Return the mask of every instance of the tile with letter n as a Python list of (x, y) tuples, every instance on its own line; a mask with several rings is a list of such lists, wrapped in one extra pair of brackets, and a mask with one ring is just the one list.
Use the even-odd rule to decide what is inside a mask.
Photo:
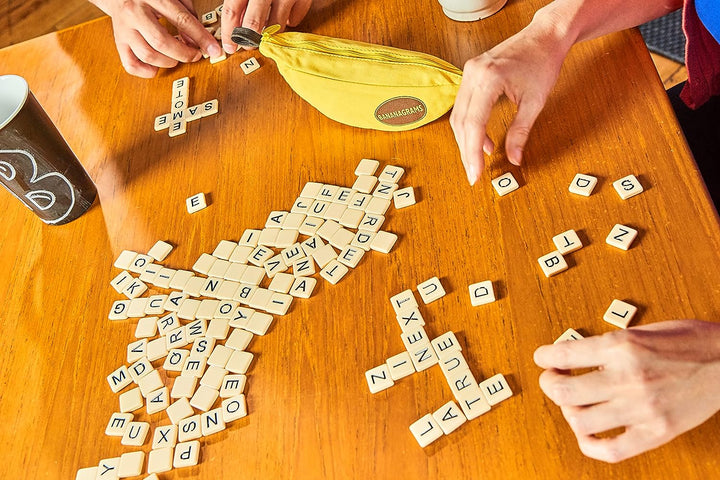
[(254, 57), (250, 57), (250, 58), (246, 60), (241, 62), (241, 68), (244, 74), (247, 75), (259, 69), (260, 65), (259, 61)]

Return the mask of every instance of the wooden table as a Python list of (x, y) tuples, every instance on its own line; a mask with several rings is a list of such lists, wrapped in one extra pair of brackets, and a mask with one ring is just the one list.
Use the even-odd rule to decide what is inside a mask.
[[(189, 268), (201, 252), (211, 252), (220, 239), (237, 240), (244, 229), (261, 227), (271, 209), (288, 209), (307, 180), (350, 186), (356, 163), (365, 156), (407, 168), (402, 184), (416, 187), (419, 204), (389, 213), (386, 228), (401, 237), (389, 256), (373, 252), (336, 287), (321, 281), (312, 299), (296, 301), (289, 315), (277, 319), (267, 335), (254, 339), (249, 349), (257, 356), (246, 388), (250, 415), (204, 441), (199, 466), (160, 475), (164, 478), (316, 479), (429, 478), (712, 478), (720, 469), (716, 442), (720, 416), (659, 449), (615, 466), (584, 458), (560, 412), (540, 391), (531, 352), (572, 326), (588, 336), (613, 330), (601, 317), (614, 297), (639, 305), (638, 325), (675, 318), (720, 319), (720, 232), (717, 218), (639, 34), (631, 30), (577, 46), (571, 53), (556, 88), (532, 133), (523, 169), (516, 169), (498, 153), (477, 186), (468, 187), (446, 117), (410, 133), (387, 133), (355, 129), (329, 121), (294, 94), (278, 74), (274, 62), (261, 58), (262, 68), (248, 77), (240, 71), (238, 55), (223, 63), (184, 65), (148, 81), (125, 75), (115, 54), (110, 21), (106, 19), (0, 50), (0, 73), (22, 74), (97, 183), (100, 204), (78, 220), (63, 227), (47, 227), (4, 192), (0, 238), (0, 297), (3, 334), (0, 343), (0, 458), (6, 478), (74, 478), (76, 470), (131, 450), (102, 432), (118, 402), (104, 378), (125, 361), (126, 345), (134, 339), (134, 321), (110, 322), (106, 313), (118, 296), (108, 283), (119, 271), (111, 265), (122, 248), (145, 252), (160, 238), (178, 245), (165, 263), (174, 268)], [(423, 450), (417, 445), (407, 426), (453, 398), (438, 366), (406, 378), (382, 393), (370, 395), (363, 373), (404, 349), (388, 298), (437, 274), (449, 295), (422, 308), (431, 337), (455, 330), (477, 379), (505, 373), (516, 395)], [(302, 30), (429, 52), (458, 65), (523, 28), (542, 1), (512, 1), (500, 13), (479, 23), (461, 24), (446, 20), (435, 1), (321, 1), (301, 26)], [(191, 79), (190, 102), (219, 98), (221, 114), (190, 124), (186, 135), (175, 138), (152, 131), (153, 118), (169, 110), (171, 80), (188, 75)], [(554, 249), (551, 237), (573, 227), (589, 245), (570, 255), (570, 270), (550, 279), (543, 277), (536, 259)], [(639, 229), (637, 244), (626, 253), (605, 245), (604, 238), (616, 222)], [(478, 308), (470, 307), (467, 285), (489, 279), (494, 283), (500, 300)], [(647, 192), (626, 201), (620, 200), (610, 183), (630, 173), (638, 175)], [(597, 191), (589, 199), (568, 194), (567, 186), (578, 171), (599, 176)], [(489, 181), (509, 170), (522, 184), (520, 190), (500, 199)], [(514, 110), (506, 101), (497, 108), (489, 132), (500, 140)], [(213, 205), (194, 216), (185, 213), (185, 198), (200, 191), (209, 193)]]

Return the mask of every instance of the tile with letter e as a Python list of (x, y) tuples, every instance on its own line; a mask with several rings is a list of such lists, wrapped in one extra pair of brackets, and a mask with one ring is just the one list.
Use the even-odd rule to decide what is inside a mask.
[(206, 199), (204, 193), (201, 192), (190, 197), (186, 198), (186, 206), (188, 213), (192, 214), (197, 212), (207, 207)]
[(501, 374), (497, 374), (479, 383), (479, 386), (489, 405), (493, 406), (511, 397), (513, 393), (505, 377)]
[(624, 329), (629, 325), (637, 311), (638, 308), (626, 302), (620, 300), (614, 299), (604, 315), (603, 320), (611, 324)]
[(432, 414), (428, 414), (410, 425), (410, 430), (418, 443), (423, 448), (443, 436), (443, 432)]

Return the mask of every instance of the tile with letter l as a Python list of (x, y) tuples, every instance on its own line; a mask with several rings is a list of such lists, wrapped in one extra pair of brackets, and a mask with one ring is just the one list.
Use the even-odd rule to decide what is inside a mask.
[(413, 435), (420, 446), (424, 448), (436, 440), (443, 436), (443, 432), (437, 422), (431, 414), (427, 414), (415, 422), (410, 426), (410, 430)]

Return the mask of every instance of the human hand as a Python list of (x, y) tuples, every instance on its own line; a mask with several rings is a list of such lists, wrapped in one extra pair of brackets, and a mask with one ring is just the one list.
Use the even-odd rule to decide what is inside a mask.
[[(693, 320), (663, 322), (617, 331), (594, 337), (539, 347), (534, 354), (535, 363), (546, 370), (540, 376), (540, 386), (547, 396), (560, 407), (565, 418), (575, 434), (581, 451), (589, 457), (615, 463), (659, 446), (702, 423), (714, 415), (720, 407), (720, 324)], [(595, 434), (624, 426), (625, 432), (610, 438), (597, 438)], [(566, 370), (595, 367), (592, 372), (573, 376)]]
[(279, 24), (282, 32), (287, 25), (292, 26), (298, 25), (306, 15), (313, 1), (310, 0), (226, 0), (223, 6), (221, 18), (222, 42), (224, 50), (228, 53), (234, 53), (238, 48), (237, 44), (232, 41), (231, 36), (234, 28), (240, 26), (248, 28), (260, 33), (265, 26)]
[[(112, 18), (115, 41), (123, 66), (129, 74), (149, 78), (155, 76), (159, 68), (172, 68), (179, 62), (193, 62), (201, 59), (203, 53), (215, 57), (222, 55), (222, 50), (213, 36), (206, 30), (198, 19), (191, 0), (90, 0)], [(175, 39), (159, 21), (162, 16), (176, 27), (185, 42)]]
[(488, 51), (466, 62), (460, 88), (450, 117), (450, 121), (470, 185), (474, 185), (484, 169), (483, 151), (490, 156), (496, 147), (485, 130), (493, 107), (503, 93), (517, 106), (517, 113), (507, 132), (506, 139), (506, 154), (511, 164), (520, 165), (522, 158), (522, 152), (532, 127), (557, 79), (564, 59), (573, 41), (559, 33), (553, 20), (536, 15), (531, 24), (521, 31)]

